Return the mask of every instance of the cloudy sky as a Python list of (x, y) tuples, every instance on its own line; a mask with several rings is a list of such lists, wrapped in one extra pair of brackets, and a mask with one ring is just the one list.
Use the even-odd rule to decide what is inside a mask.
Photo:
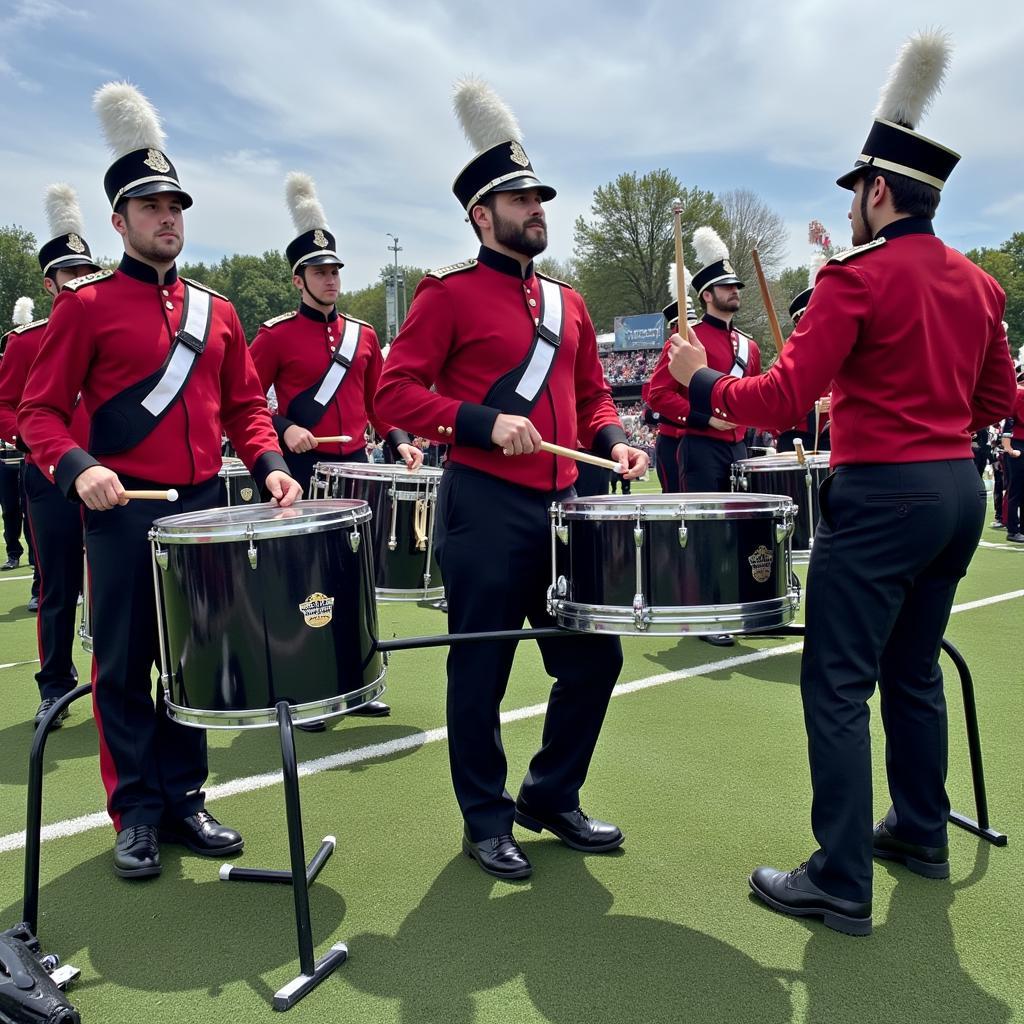
[(157, 3), (152, 0), (0, 0), (0, 224), (18, 223), (45, 237), (41, 192), (47, 183), (66, 179), (79, 190), (93, 252), (113, 256), (119, 251), (101, 186), (108, 158), (89, 104), (94, 90), (108, 79), (131, 79), (155, 102), (166, 124), (169, 153), (196, 202), (187, 215), (185, 259), (214, 259), (226, 253), (282, 249), (293, 234), (283, 200), (283, 176), (292, 168), (313, 174), (346, 263), (344, 287), (365, 286), (390, 259), (388, 231), (400, 237), (402, 262), (431, 268), (473, 255), (476, 244), (449, 187), (471, 153), (450, 111), (451, 82), (468, 71), (486, 77), (518, 114), (534, 167), (560, 191), (548, 210), (551, 256), (570, 256), (574, 218), (588, 211), (593, 190), (623, 172), (668, 168), (687, 185), (713, 190), (752, 188), (784, 217), (790, 229), (790, 265), (807, 262), (806, 222), (820, 218), (838, 240), (846, 241), (848, 198), (833, 183), (860, 151), (881, 84), (903, 38), (916, 29), (941, 25), (957, 45), (951, 74), (922, 131), (965, 155), (945, 191), (937, 223), (942, 236), (957, 248), (998, 244), (1024, 226), (1024, 139), (1020, 106), (1024, 88), (1024, 8), (1002, 0), (827, 3), (823, 0), (733, 0), (731, 4), (528, 1), (498, 6), (471, 0), (339, 0)]

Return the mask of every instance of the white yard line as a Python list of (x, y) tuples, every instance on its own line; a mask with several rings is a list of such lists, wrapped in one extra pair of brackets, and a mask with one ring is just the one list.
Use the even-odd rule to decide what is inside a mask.
[(1012, 551), (1016, 553), (1024, 551), (1024, 544), (1018, 544), (1015, 542), (1002, 542), (1002, 543), (986, 541), (979, 541), (979, 547), (1004, 551)]
[[(337, 768), (389, 756), (447, 739), (447, 728), (441, 727), (380, 743), (368, 745), (304, 762), (298, 766), (299, 776), (314, 775)], [(613, 693), (613, 698), (684, 679), (708, 675), (783, 655), (797, 653), (802, 649), (803, 640), (618, 684)], [(206, 792), (208, 802), (227, 797), (269, 788), (282, 782), (282, 772), (270, 772), (240, 778), (209, 787)], [(42, 841), (46, 842), (109, 826), (111, 821), (105, 812), (97, 812), (45, 825), (42, 830)], [(956, 614), (1024, 597), (1023, 589), (953, 606), (952, 613)], [(546, 710), (546, 702), (503, 712), (500, 719), (504, 723), (542, 716)], [(25, 844), (25, 831), (20, 831), (0, 837), (0, 853), (23, 849)]]
[(8, 663), (0, 663), (0, 670), (10, 668), (39, 663), (39, 658)]
[(30, 580), (33, 578), (31, 575), (25, 576), (9, 576), (5, 574), (0, 576), (0, 582), (23, 580)]

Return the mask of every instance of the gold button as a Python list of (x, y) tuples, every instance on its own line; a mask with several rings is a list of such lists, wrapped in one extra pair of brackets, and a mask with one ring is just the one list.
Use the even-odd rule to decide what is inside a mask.
[(438, 428), (438, 432), (439, 434), (443, 434), (446, 432), (446, 428), (442, 425), (441, 424)]
[(165, 305), (168, 310), (173, 310), (173, 303), (169, 301), (168, 300), (165, 304)]
[(332, 345), (330, 346), (330, 350), (332, 353), (336, 350), (336, 346)]
[(169, 296), (169, 291), (166, 289), (162, 289), (162, 293), (165, 297)]
[(453, 428), (449, 426), (449, 427), (446, 428), (446, 434), (450, 435), (451, 434), (453, 433)]
[(534, 308), (537, 304), (536, 300), (532, 298), (529, 299), (529, 305)]
[(51, 476), (55, 473), (55, 468), (52, 464), (49, 468), (49, 472)]
[(716, 414), (721, 414), (721, 409), (717, 408), (715, 410)]

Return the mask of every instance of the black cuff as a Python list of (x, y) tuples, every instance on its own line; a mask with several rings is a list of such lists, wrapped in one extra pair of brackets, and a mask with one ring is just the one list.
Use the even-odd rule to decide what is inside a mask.
[(500, 410), (490, 407), (469, 402), (462, 402), (458, 409), (455, 419), (455, 443), (473, 446), (489, 451), (493, 446), (491, 437), (495, 421), (500, 414)]
[(70, 500), (76, 501), (80, 500), (75, 487), (75, 481), (82, 472), (91, 467), (100, 465), (99, 461), (79, 446), (69, 450), (59, 461), (53, 473), (55, 484)]
[(395, 455), (398, 456), (398, 447), (402, 444), (413, 444), (412, 439), (408, 433), (397, 428), (389, 431), (385, 440), (391, 447)]
[(271, 417), (274, 428), (277, 433), (279, 438), (283, 441), (284, 434), (288, 427), (294, 425), (293, 421), (282, 415), (275, 414)]
[(697, 371), (692, 378), (688, 386), (688, 394), (691, 410), (688, 422), (696, 427), (695, 416), (703, 415), (709, 417), (713, 414), (712, 403), (712, 389), (719, 379), (726, 374), (706, 367)]
[(254, 481), (258, 487), (264, 500), (269, 500), (270, 494), (266, 487), (266, 479), (273, 471), (280, 471), (292, 476), (287, 463), (281, 454), (271, 451), (266, 451), (258, 457), (252, 469), (252, 474)]
[(702, 412), (696, 412), (691, 408), (687, 423), (684, 427), (687, 426), (697, 429), (708, 429), (710, 425), (710, 416)]
[(615, 424), (608, 424), (598, 430), (593, 439), (591, 450), (599, 457), (610, 458), (612, 448), (619, 443), (624, 443), (628, 445), (628, 439), (623, 429)]

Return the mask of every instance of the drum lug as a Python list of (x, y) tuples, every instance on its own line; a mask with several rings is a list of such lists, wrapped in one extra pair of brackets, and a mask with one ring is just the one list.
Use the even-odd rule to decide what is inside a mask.
[(678, 531), (678, 541), (680, 548), (686, 548), (688, 541), (688, 529), (685, 522), (681, 522)]
[(633, 534), (636, 547), (639, 548), (643, 545), (644, 536), (642, 527), (639, 520), (634, 527)]
[(253, 570), (257, 569), (258, 559), (258, 553), (254, 541), (254, 536), (255, 532), (253, 524), (249, 523), (246, 528), (246, 534), (248, 541), (248, 558), (250, 565)]
[(350, 533), (348, 539), (349, 545), (353, 553), (357, 553), (359, 550), (361, 541), (361, 537), (357, 529), (354, 527)]
[(558, 539), (562, 544), (567, 545), (568, 543), (568, 527), (564, 525), (558, 525), (555, 532)]
[(560, 505), (556, 503), (552, 503), (550, 510), (550, 515), (553, 522), (553, 526), (554, 534), (562, 544), (568, 545), (568, 527), (563, 523), (562, 516), (562, 509)]
[(785, 518), (783, 523), (776, 523), (775, 529), (777, 542), (781, 543), (787, 540), (794, 532), (795, 522), (790, 513), (786, 513)]
[(168, 567), (168, 551), (159, 548), (155, 548), (155, 559), (160, 568), (166, 571)]
[(634, 595), (633, 604), (633, 608), (634, 624), (637, 630), (645, 632), (648, 630), (650, 623), (650, 617), (649, 610), (645, 605), (644, 596), (641, 592)]

